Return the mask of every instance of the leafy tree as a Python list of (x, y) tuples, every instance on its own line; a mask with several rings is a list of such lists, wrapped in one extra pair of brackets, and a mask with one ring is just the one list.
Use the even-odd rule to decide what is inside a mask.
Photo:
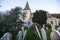
[(24, 13), (22, 14), (23, 18), (24, 20), (26, 16), (26, 13)]
[(1, 14), (0, 12), (0, 14), (0, 22), (2, 17)]
[[(23, 13), (21, 13), (22, 8), (18, 7), (14, 8), (16, 9), (11, 9), (11, 12), (10, 10), (9, 15), (4, 16), (6, 17), (4, 21), (6, 24), (12, 25), (16, 25), (17, 21), (17, 19), (18, 21), (20, 16), (18, 15)], [(20, 21), (21, 21), (21, 20), (20, 19)]]
[(34, 12), (34, 17), (32, 19), (34, 23), (42, 24), (41, 25), (41, 26), (46, 23), (47, 16), (46, 15), (46, 11), (40, 10), (36, 10), (36, 12)]
[[(1, 36), (0, 37), (6, 32), (11, 32), (12, 31), (13, 33), (14, 29), (16, 33), (18, 29), (12, 27), (15, 27), (17, 25), (18, 26), (19, 24), (19, 27), (21, 23), (22, 25), (22, 20), (19, 19), (20, 15), (22, 15), (22, 8), (18, 7), (15, 8), (10, 10), (11, 11), (6, 12), (6, 14), (4, 14), (2, 20), (4, 20), (0, 22), (0, 32)], [(18, 21), (17, 22), (17, 20), (18, 20)], [(2, 30), (3, 30), (3, 31), (2, 32)]]

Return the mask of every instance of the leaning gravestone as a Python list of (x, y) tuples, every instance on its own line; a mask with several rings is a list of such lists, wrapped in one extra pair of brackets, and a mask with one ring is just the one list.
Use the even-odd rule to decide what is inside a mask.
[(36, 30), (40, 39), (42, 40), (40, 33), (38, 29), (37, 25), (35, 25)]
[(23, 40), (24, 40), (24, 39), (26, 35), (26, 29), (23, 34)]
[(5, 33), (1, 38), (0, 40), (12, 40), (12, 34), (10, 33)]
[(48, 30), (48, 27), (46, 27), (46, 30)]
[(43, 27), (45, 30), (45, 25), (43, 23)]
[(17, 40), (23, 40), (22, 35), (22, 31), (19, 31), (17, 35)]
[(23, 26), (22, 28), (22, 32), (23, 40), (24, 40), (26, 33), (26, 29), (25, 31)]
[(50, 35), (51, 40), (60, 40), (60, 31), (59, 33), (60, 29), (60, 28), (57, 28), (57, 30), (52, 31)]
[(24, 27), (22, 27), (22, 31), (19, 31), (17, 35), (17, 40), (24, 40), (26, 34), (26, 30), (24, 30)]
[(45, 31), (43, 27), (41, 30), (41, 32), (43, 40), (47, 40), (46, 32)]

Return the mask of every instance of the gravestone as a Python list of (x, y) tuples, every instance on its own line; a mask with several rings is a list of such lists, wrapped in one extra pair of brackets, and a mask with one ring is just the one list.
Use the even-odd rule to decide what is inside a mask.
[(46, 30), (48, 30), (48, 27), (46, 27)]
[(22, 29), (22, 30), (18, 32), (17, 36), (17, 40), (24, 40), (26, 33), (26, 29), (25, 31), (23, 26)]
[(37, 25), (35, 25), (35, 28), (38, 34), (38, 35), (40, 38), (42, 40), (40, 33), (38, 29)]
[(60, 27), (58, 27), (57, 30), (52, 31), (50, 35), (51, 40), (60, 40)]
[(5, 33), (1, 38), (0, 40), (12, 40), (12, 34), (10, 33)]
[(19, 31), (17, 35), (17, 40), (23, 40), (22, 35), (22, 31)]
[(60, 31), (60, 27), (58, 27), (57, 30)]
[(26, 33), (26, 29), (25, 31), (23, 26), (22, 28), (22, 32), (23, 40), (24, 40)]
[(26, 33), (26, 29), (23, 34), (23, 40), (24, 40)]
[(55, 29), (55, 25), (51, 25), (52, 29), (53, 32)]
[(45, 30), (45, 25), (43, 23), (43, 27)]
[(47, 40), (46, 32), (43, 27), (41, 30), (41, 32), (43, 40)]

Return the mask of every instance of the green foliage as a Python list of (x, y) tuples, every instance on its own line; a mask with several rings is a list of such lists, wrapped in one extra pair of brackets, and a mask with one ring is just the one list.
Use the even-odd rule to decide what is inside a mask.
[(59, 26), (60, 28), (60, 26), (56, 25), (55, 27), (56, 31)]
[(0, 22), (0, 37), (2, 37), (2, 36), (5, 32), (9, 32), (11, 27), (11, 26), (6, 24), (2, 22)]
[(47, 40), (51, 40), (50, 35), (50, 34), (52, 31), (53, 30), (50, 29), (46, 30)]
[(35, 31), (31, 28), (27, 30), (27, 33), (25, 37), (25, 40), (40, 40), (40, 39), (37, 35)]
[(45, 24), (45, 27), (48, 27), (48, 29), (51, 29), (51, 25), (49, 24)]
[(5, 16), (5, 20), (3, 22), (12, 26), (17, 24), (17, 21), (18, 19), (20, 24), (20, 21), (22, 25), (22, 20), (19, 20), (20, 15), (23, 13), (21, 13), (22, 11), (21, 12), (22, 8), (18, 7), (17, 7), (13, 9), (10, 10), (12, 11), (9, 11), (9, 15), (5, 15), (4, 18)]
[(41, 10), (37, 10), (34, 14), (34, 17), (32, 18), (34, 23), (37, 23), (42, 25), (46, 23), (47, 16), (46, 15), (46, 11)]
[(23, 13), (22, 16), (23, 14), (23, 19), (25, 19), (27, 13)]
[(33, 23), (31, 27), (34, 29), (35, 29), (36, 24), (39, 30), (42, 28), (40, 24), (36, 23)]
[[(16, 33), (15, 32), (18, 32), (20, 28), (17, 29), (15, 28), (16, 29), (12, 28), (18, 25), (21, 26), (19, 25), (23, 23), (22, 20), (19, 19), (19, 17), (22, 13), (21, 14), (22, 10), (21, 12), (22, 9), (19, 7), (17, 7), (15, 8), (10, 11), (9, 10), (9, 14), (5, 13), (7, 14), (2, 17), (4, 18), (3, 21), (0, 22), (0, 33), (3, 34), (6, 32), (11, 32), (15, 37)], [(16, 21), (19, 20), (18, 22)], [(19, 16), (19, 14), (20, 14), (20, 15)], [(14, 31), (14, 30), (15, 30), (16, 31)]]
[(10, 32), (12, 35), (12, 40), (16, 40), (17, 36), (17, 35), (19, 31), (15, 31), (14, 33), (14, 31), (10, 31)]

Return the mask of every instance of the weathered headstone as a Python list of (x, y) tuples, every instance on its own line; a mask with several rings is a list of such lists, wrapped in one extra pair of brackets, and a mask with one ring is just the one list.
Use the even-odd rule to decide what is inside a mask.
[(17, 40), (23, 40), (22, 35), (22, 31), (19, 31), (17, 35)]
[(37, 27), (37, 25), (35, 25), (36, 30), (38, 34), (38, 35), (40, 38), (42, 40), (40, 33)]
[(23, 26), (22, 28), (22, 32), (23, 40), (24, 40), (26, 33), (26, 29), (25, 31)]
[(48, 30), (48, 27), (46, 27), (46, 30)]
[(17, 40), (24, 40), (26, 33), (26, 29), (25, 31), (23, 26), (22, 29), (22, 30), (18, 32), (17, 36)]
[(12, 40), (12, 36), (11, 33), (5, 33), (1, 38), (0, 40)]
[(41, 30), (41, 32), (43, 40), (47, 40), (46, 32), (43, 27)]
[(43, 27), (45, 30), (45, 25), (43, 23)]
[(58, 27), (57, 30), (60, 31), (60, 27)]
[(60, 40), (60, 27), (58, 27), (57, 30), (52, 31), (50, 35), (51, 39), (52, 40)]
[(26, 33), (26, 29), (25, 32), (23, 34), (23, 38), (24, 40)]
[(52, 29), (53, 32), (55, 29), (55, 25), (51, 25)]

